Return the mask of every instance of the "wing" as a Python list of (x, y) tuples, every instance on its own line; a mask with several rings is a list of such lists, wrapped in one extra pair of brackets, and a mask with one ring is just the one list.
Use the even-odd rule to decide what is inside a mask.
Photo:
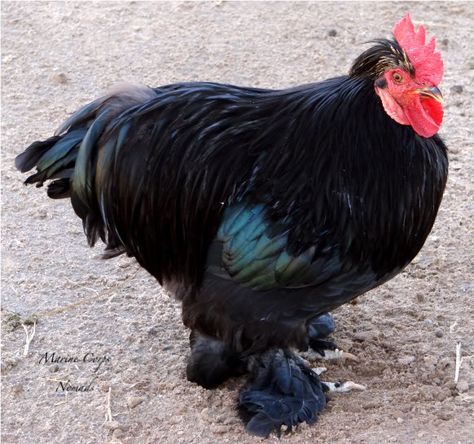
[[(137, 258), (140, 264), (161, 282), (171, 280), (193, 286), (199, 285), (204, 275), (210, 246), (225, 248), (225, 269), (250, 288), (297, 287), (311, 285), (337, 269), (333, 255), (338, 245), (332, 245), (326, 227), (340, 231), (332, 236), (348, 246), (345, 227), (349, 214), (347, 203), (340, 197), (346, 195), (346, 175), (333, 174), (347, 168), (346, 145), (352, 141), (334, 129), (345, 125), (348, 111), (340, 111), (345, 96), (337, 91), (346, 88), (347, 77), (316, 84), (278, 91), (205, 83), (179, 84), (156, 88), (128, 88), (89, 104), (70, 118), (59, 130), (60, 139), (75, 147), (69, 154), (77, 158), (71, 181), (71, 201), (76, 212), (83, 220), (85, 230), (92, 245), (99, 235), (113, 254), (123, 251)], [(227, 221), (251, 218), (255, 234), (244, 227), (239, 230)], [(59, 157), (52, 150), (47, 162), (67, 159), (66, 150), (61, 148)], [(82, 141), (77, 150), (75, 130)], [(37, 157), (44, 151), (41, 147), (31, 155)], [(213, 245), (219, 226), (222, 232)], [(251, 256), (256, 247), (256, 257)]]
[[(344, 83), (344, 79), (334, 79), (323, 83), (280, 91), (253, 89), (206, 83), (172, 85), (154, 90), (156, 96), (142, 105), (136, 105), (112, 120), (99, 139), (93, 178), (85, 179), (97, 201), (96, 209), (105, 225), (106, 237), (119, 240), (129, 254), (161, 282), (171, 280), (194, 286), (202, 282), (208, 258), (208, 252), (223, 219), (239, 219), (239, 202), (252, 202), (255, 208), (245, 207), (243, 218), (257, 212), (259, 202), (265, 205), (260, 237), (245, 240), (248, 231), (222, 232), (227, 255), (232, 256), (225, 265), (240, 280), (255, 288), (267, 288), (284, 285), (296, 287), (323, 279), (332, 267), (334, 245), (328, 245), (323, 227), (344, 226), (348, 213), (346, 204), (333, 196), (344, 185), (335, 174), (321, 174), (321, 171), (340, 168), (341, 156), (334, 154), (333, 127), (337, 118), (341, 125), (345, 118), (338, 110), (340, 98), (334, 91)], [(254, 267), (247, 268), (252, 255), (247, 255), (254, 244), (259, 248), (257, 268), (265, 271), (264, 276), (250, 275)]]
[(321, 229), (319, 236), (315, 236), (312, 245), (298, 254), (290, 253), (289, 238), (290, 228), (286, 228), (281, 222), (270, 222), (266, 216), (266, 208), (264, 204), (252, 204), (240, 203), (226, 209), (209, 257), (208, 264), (210, 272), (221, 277), (230, 278), (244, 286), (261, 291), (279, 288), (297, 288), (318, 285), (340, 272), (341, 264), (339, 247), (333, 242), (330, 246), (326, 241), (330, 236), (329, 231)]
[(128, 254), (135, 256), (141, 265), (160, 281), (177, 281), (184, 284), (197, 285), (203, 275), (209, 246), (215, 236), (225, 205), (247, 181), (256, 159), (266, 148), (262, 146), (252, 152), (250, 145), (266, 125), (271, 114), (266, 106), (256, 107), (255, 103), (272, 91), (246, 89), (222, 85), (198, 83), (175, 85), (155, 89), (156, 97), (142, 105), (130, 109), (112, 121), (100, 139), (96, 159), (95, 178), (87, 182), (93, 183), (99, 213), (106, 226), (107, 237), (118, 238)]

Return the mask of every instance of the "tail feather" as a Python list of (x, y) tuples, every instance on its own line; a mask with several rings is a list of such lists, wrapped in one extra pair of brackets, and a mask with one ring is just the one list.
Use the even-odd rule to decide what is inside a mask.
[(70, 197), (70, 179), (69, 178), (65, 179), (60, 179), (54, 181), (48, 185), (47, 193), (48, 197), (54, 199), (58, 199)]
[(74, 191), (71, 200), (75, 212), (83, 219), (92, 213), (99, 213), (98, 204), (94, 194), (94, 183), (96, 167), (97, 144), (101, 135), (110, 121), (111, 117), (105, 110), (98, 115), (89, 128), (82, 141), (81, 146), (76, 159), (74, 176), (72, 180)]
[(54, 179), (56, 177), (63, 178), (71, 178), (79, 149), (79, 147), (86, 130), (75, 130), (61, 137), (48, 149), (46, 149), (40, 158), (36, 160), (36, 152), (32, 151), (32, 156), (24, 161), (30, 165), (34, 156), (37, 172), (26, 179), (25, 184), (37, 184), (38, 187), (42, 186), (45, 181)]
[(70, 132), (65, 135), (50, 149), (40, 158), (37, 164), (38, 170), (45, 170), (50, 168), (59, 161), (68, 155), (73, 149), (78, 147), (85, 135), (86, 131), (85, 129), (78, 129)]
[(26, 172), (36, 167), (36, 172), (25, 179), (25, 184), (34, 184), (38, 187), (43, 186), (44, 182), (49, 181), (47, 195), (54, 199), (70, 197), (76, 214), (81, 217), (90, 246), (94, 244), (99, 236), (107, 245), (106, 257), (112, 257), (124, 252), (122, 244), (113, 233), (107, 233), (106, 223), (101, 213), (95, 190), (97, 156), (101, 148), (101, 137), (117, 116), (156, 97), (154, 90), (143, 86), (122, 85), (107, 95), (81, 108), (62, 124), (53, 136), (44, 141), (36, 141), (15, 158), (15, 166), (22, 172)]
[(60, 126), (55, 132), (55, 136), (59, 136), (75, 128), (82, 127), (89, 127), (91, 123), (93, 117), (96, 116), (102, 106), (109, 97), (110, 96), (106, 96), (98, 99), (82, 107), (72, 115), (64, 122)]
[(59, 136), (53, 136), (44, 141), (37, 141), (33, 143), (22, 153), (17, 156), (15, 160), (15, 167), (23, 173), (28, 171), (32, 169), (37, 164), (39, 160), (51, 147), (55, 145), (57, 141), (62, 138)]

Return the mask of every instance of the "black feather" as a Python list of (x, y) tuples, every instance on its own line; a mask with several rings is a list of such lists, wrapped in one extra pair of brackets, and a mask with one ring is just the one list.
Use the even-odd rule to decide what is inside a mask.
[[(190, 377), (207, 384), (231, 374), (227, 352), (244, 360), (273, 348), (308, 347), (308, 333), (319, 334), (312, 320), (395, 276), (413, 259), (423, 245), (433, 225), (446, 184), (448, 165), (445, 145), (439, 137), (422, 138), (409, 126), (402, 126), (387, 116), (373, 85), (382, 71), (403, 64), (409, 72), (412, 67), (395, 41), (379, 41), (356, 60), (349, 75), (284, 90), (248, 88), (212, 83), (182, 83), (155, 88), (125, 87), (82, 108), (62, 125), (55, 136), (43, 142), (36, 142), (16, 158), (16, 166), (23, 172), (36, 166), (37, 172), (26, 180), (39, 186), (52, 179), (47, 192), (52, 198), (69, 197), (92, 246), (99, 237), (106, 243), (105, 258), (125, 253), (133, 257), (160, 282), (171, 286), (183, 301), (183, 320), (188, 327), (212, 339), (191, 361)], [(294, 357), (286, 353), (262, 355), (264, 371), (256, 373), (254, 386), (242, 394), (241, 403), (255, 414), (248, 427), (263, 436), (281, 423), (291, 426), (299, 421), (313, 421), (323, 404), (317, 379)], [(327, 319), (320, 327), (329, 331), (332, 327)], [(273, 404), (280, 394), (285, 397), (283, 404)], [(215, 354), (219, 359), (211, 365), (206, 364)], [(309, 398), (310, 410), (300, 403)]]
[[(227, 271), (221, 257), (208, 257), (209, 248), (222, 221), (224, 208), (239, 202), (263, 206), (266, 232), (276, 238), (285, 232), (285, 250), (292, 258), (311, 250), (313, 257), (311, 267), (300, 275), (306, 279), (312, 269), (314, 288), (296, 290), (299, 303), (290, 309), (284, 282), (295, 282), (293, 276), (282, 280), (282, 291), (270, 295), (271, 305), (259, 304), (234, 281), (236, 303), (231, 305), (238, 311), (251, 300), (255, 308), (254, 320), (278, 309), (311, 317), (333, 308), (387, 280), (406, 266), (422, 246), (433, 224), (446, 181), (447, 163), (445, 146), (438, 136), (427, 139), (420, 137), (409, 127), (400, 125), (387, 116), (373, 90), (373, 79), (355, 74), (286, 90), (268, 90), (207, 83), (186, 83), (166, 86), (153, 90), (129, 89), (97, 101), (83, 109), (64, 126), (62, 138), (44, 142), (49, 146), (72, 145), (78, 131), (86, 131), (75, 161), (71, 197), (75, 211), (83, 220), (86, 233), (91, 244), (99, 237), (109, 244), (109, 251), (126, 251), (161, 282), (174, 281), (188, 287), (191, 301), (183, 307), (195, 306), (193, 300), (205, 300), (204, 309), (224, 319), (219, 308), (223, 297), (202, 286), (207, 266), (221, 275)], [(30, 161), (17, 160), (23, 169), (45, 153), (43, 148), (30, 149)], [(52, 173), (46, 167), (30, 180), (41, 183)], [(221, 320), (215, 328), (235, 331), (239, 325), (232, 322), (225, 326)], [(202, 315), (193, 312), (190, 327), (204, 329), (203, 325), (192, 324)], [(60, 190), (52, 195), (68, 195), (63, 181)], [(211, 334), (225, 335), (220, 329)]]
[(326, 406), (326, 397), (318, 377), (299, 357), (287, 351), (272, 349), (252, 360), (250, 364), (251, 375), (248, 386), (243, 389), (239, 397), (239, 404), (247, 424), (246, 428), (248, 432), (258, 436), (267, 437), (274, 430), (279, 436), (282, 425), (288, 426), (288, 431), (301, 422), (314, 423), (317, 418), (317, 414)]
[(37, 141), (33, 143), (22, 153), (17, 156), (15, 160), (15, 164), (16, 168), (22, 172), (26, 172), (30, 170), (35, 167), (39, 160), (47, 151), (51, 149), (61, 138), (60, 136), (54, 136), (44, 141)]

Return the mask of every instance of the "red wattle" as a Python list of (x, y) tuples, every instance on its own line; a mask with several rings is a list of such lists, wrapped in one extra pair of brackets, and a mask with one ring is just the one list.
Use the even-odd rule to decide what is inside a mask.
[(404, 108), (405, 114), (415, 132), (421, 136), (428, 138), (436, 134), (439, 130), (443, 115), (443, 109), (441, 104), (435, 100), (430, 98), (420, 98)]
[(431, 98), (421, 96), (421, 104), (422, 106), (431, 118), (438, 126), (442, 123), (444, 111), (443, 110), (442, 104), (438, 101)]
[(410, 95), (412, 99), (408, 104), (400, 105), (391, 95), (388, 89), (384, 89), (375, 87), (375, 91), (380, 98), (385, 112), (393, 119), (401, 125), (410, 125), (417, 134), (426, 138), (431, 137), (438, 132), (443, 118), (443, 108), (441, 103), (432, 98), (415, 94)]

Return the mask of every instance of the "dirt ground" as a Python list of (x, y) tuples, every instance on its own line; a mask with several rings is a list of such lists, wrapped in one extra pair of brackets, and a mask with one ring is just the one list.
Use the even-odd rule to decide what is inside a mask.
[[(280, 438), (284, 443), (474, 443), (474, 399), (473, 270), (474, 164), (473, 159), (474, 3), (233, 3), (224, 1), (203, 3), (135, 3), (54, 3), (2, 2), (2, 334), (2, 439), (4, 443), (253, 443), (263, 441), (246, 435), (235, 408), (242, 377), (210, 392), (186, 381), (184, 373), (189, 333), (180, 324), (180, 308), (132, 259), (120, 258), (102, 262), (98, 257), (102, 247), (88, 249), (79, 221), (67, 201), (50, 201), (42, 190), (22, 186), (23, 176), (13, 169), (14, 156), (32, 141), (48, 137), (67, 115), (121, 81), (141, 82), (152, 86), (186, 80), (208, 80), (267, 87), (284, 87), (343, 74), (370, 39), (389, 35), (394, 23), (410, 10), (415, 21), (426, 23), (429, 35), (436, 35), (445, 61), (445, 78), (441, 86), (446, 102), (444, 123), (441, 133), (450, 149), (450, 178), (436, 225), (420, 255), (400, 276), (334, 313), (338, 326), (335, 338), (343, 349), (358, 356), (359, 362), (329, 363), (326, 380), (349, 379), (367, 385), (367, 391), (335, 395), (315, 426), (300, 426), (295, 433)], [(44, 364), (45, 353), (78, 358), (79, 362)], [(30, 331), (34, 319), (38, 322), (27, 356), (23, 356), (26, 335), (21, 323)], [(456, 343), (464, 356), (457, 386), (454, 382)], [(63, 391), (66, 381), (87, 391)], [(274, 435), (267, 442), (279, 442)]]

